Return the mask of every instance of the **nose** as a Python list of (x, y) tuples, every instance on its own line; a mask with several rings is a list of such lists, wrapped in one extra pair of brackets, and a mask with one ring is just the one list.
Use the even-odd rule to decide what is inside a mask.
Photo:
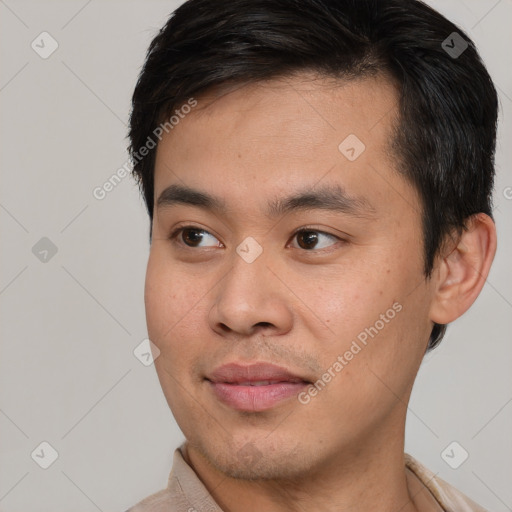
[(221, 281), (216, 289), (217, 293), (214, 297), (214, 303), (209, 314), (209, 323), (211, 328), (219, 334), (224, 335), (231, 333), (247, 336), (258, 334), (277, 335), (287, 333), (292, 327), (293, 315), (290, 302), (289, 292), (273, 271), (266, 264), (265, 257), (261, 256), (252, 263), (248, 263), (238, 256), (234, 254), (234, 263), (231, 270)]

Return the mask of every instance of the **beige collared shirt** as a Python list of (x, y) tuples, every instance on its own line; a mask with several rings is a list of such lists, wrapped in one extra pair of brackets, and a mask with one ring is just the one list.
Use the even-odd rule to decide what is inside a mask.
[[(195, 472), (183, 458), (181, 451), (185, 445), (181, 445), (174, 453), (172, 470), (169, 477), (167, 488), (144, 499), (126, 512), (224, 512), (216, 503)], [(404, 454), (406, 467), (417, 480), (418, 486), (422, 486), (428, 491), (428, 500), (442, 512), (487, 512), (483, 508), (423, 466), (409, 454)]]

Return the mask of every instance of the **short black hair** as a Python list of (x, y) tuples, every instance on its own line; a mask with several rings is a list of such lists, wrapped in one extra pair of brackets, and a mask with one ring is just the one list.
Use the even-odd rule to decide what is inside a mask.
[[(390, 77), (399, 87), (399, 118), (392, 141), (396, 154), (397, 168), (420, 194), (423, 226), (425, 276), (430, 278), (436, 256), (448, 234), (463, 232), (470, 216), (482, 211), (492, 217), (492, 198), (498, 105), (495, 87), (471, 40), (462, 30), (432, 8), (418, 0), (188, 0), (176, 10), (151, 43), (133, 95), (129, 136), (133, 173), (144, 196), (149, 216), (152, 221), (154, 196), (155, 130), (174, 109), (216, 86), (248, 83), (289, 76), (301, 71), (347, 80), (380, 74)], [(446, 326), (434, 324), (427, 350), (434, 348), (444, 336)], [(144, 147), (145, 156), (138, 153)]]

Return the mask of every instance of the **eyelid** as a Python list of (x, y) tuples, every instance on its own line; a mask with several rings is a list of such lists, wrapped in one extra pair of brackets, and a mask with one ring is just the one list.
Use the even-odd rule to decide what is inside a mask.
[(336, 238), (340, 238), (339, 236), (324, 230), (323, 229), (316, 226), (310, 225), (306, 225), (296, 229), (293, 233), (292, 236), (294, 236), (299, 233), (303, 231), (311, 231), (320, 233)]

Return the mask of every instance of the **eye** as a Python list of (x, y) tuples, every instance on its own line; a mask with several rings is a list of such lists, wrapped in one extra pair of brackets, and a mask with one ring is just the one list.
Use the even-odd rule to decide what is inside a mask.
[[(216, 237), (204, 229), (193, 226), (184, 226), (176, 229), (169, 238), (172, 240), (178, 239), (177, 243), (181, 243), (190, 248), (195, 248), (218, 247), (223, 246)], [(309, 251), (320, 250), (333, 245), (337, 242), (342, 241), (339, 237), (319, 230), (303, 228), (295, 232), (292, 238), (297, 238), (298, 247), (294, 247)], [(207, 243), (209, 238), (212, 243)]]
[(329, 240), (336, 242), (342, 240), (338, 237), (322, 231), (311, 229), (305, 229), (303, 228), (295, 233), (293, 238), (297, 238), (299, 248), (311, 251), (317, 249), (322, 249), (328, 247), (334, 243), (329, 243), (328, 244)]
[[(221, 245), (217, 238), (207, 231), (193, 226), (187, 226), (176, 229), (171, 235), (169, 239), (173, 240), (179, 237), (179, 242), (180, 242), (191, 248), (200, 247), (217, 247)], [(215, 241), (217, 241), (217, 243), (208, 244), (208, 239)]]

